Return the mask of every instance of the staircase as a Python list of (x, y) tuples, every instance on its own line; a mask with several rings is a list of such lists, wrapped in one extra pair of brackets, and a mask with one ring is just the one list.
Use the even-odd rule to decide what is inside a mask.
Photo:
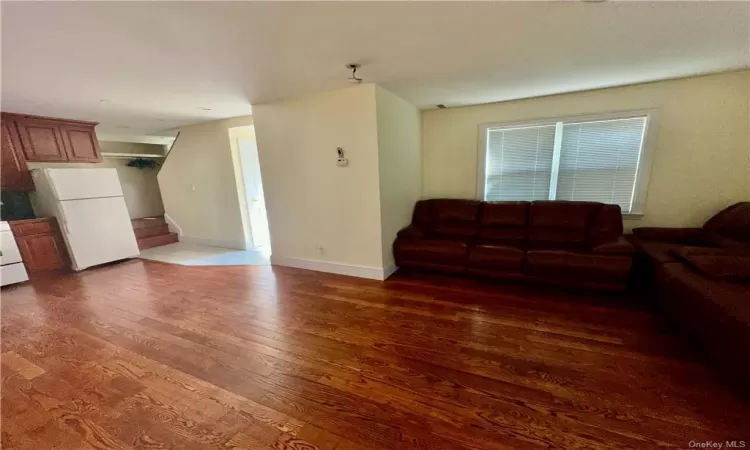
[(170, 232), (168, 226), (163, 217), (148, 217), (150, 218), (133, 219), (131, 221), (137, 241), (139, 249), (142, 250), (178, 242), (178, 233)]

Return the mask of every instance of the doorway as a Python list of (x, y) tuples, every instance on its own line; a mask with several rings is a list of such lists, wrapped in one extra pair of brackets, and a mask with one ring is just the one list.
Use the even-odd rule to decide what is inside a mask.
[(240, 199), (241, 203), (244, 196), (243, 220), (245, 222), (247, 250), (254, 250), (267, 255), (271, 255), (271, 245), (263, 187), (256, 139), (253, 126), (231, 128), (230, 137), (236, 150), (236, 155), (238, 159), (238, 172), (241, 179), (238, 187), (241, 192)]

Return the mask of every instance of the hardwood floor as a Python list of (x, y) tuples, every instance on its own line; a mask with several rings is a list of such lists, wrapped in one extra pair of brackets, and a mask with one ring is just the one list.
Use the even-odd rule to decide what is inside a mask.
[(528, 286), (414, 273), (397, 274), (385, 283), (287, 268), (253, 267), (189, 267), (144, 261), (133, 261), (2, 291), (2, 445), (4, 449), (191, 449), (195, 448), (280, 449), (365, 449), (650, 448), (666, 444), (689, 449), (689, 441), (749, 440), (750, 408), (721, 384), (718, 374), (666, 329), (660, 319), (626, 298), (537, 290)]

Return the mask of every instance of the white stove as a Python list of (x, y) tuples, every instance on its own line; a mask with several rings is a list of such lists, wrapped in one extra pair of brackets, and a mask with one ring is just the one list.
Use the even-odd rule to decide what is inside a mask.
[(9, 225), (7, 222), (0, 222), (0, 285), (4, 286), (28, 280), (28, 275), (21, 258), (19, 250)]

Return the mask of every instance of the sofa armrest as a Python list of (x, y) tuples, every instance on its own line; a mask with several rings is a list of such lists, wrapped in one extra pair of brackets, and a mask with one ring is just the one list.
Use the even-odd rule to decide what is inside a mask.
[(592, 246), (591, 250), (593, 253), (619, 255), (630, 255), (634, 253), (634, 248), (631, 243), (627, 241), (624, 237), (620, 236), (616, 240), (605, 242)]
[(703, 229), (699, 228), (671, 228), (649, 227), (643, 227), (641, 228), (636, 228), (632, 230), (633, 234), (638, 238), (685, 245), (703, 245), (705, 242), (705, 235)]
[(412, 224), (397, 232), (397, 238), (416, 239), (420, 239), (424, 238), (424, 231)]

